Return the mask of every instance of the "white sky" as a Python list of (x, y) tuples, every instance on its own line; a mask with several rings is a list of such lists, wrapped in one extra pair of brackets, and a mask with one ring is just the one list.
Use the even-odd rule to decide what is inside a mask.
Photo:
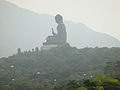
[(6, 0), (16, 4), (17, 5), (23, 8), (29, 9), (35, 12), (40, 13), (44, 13), (54, 15), (54, 16), (59, 13), (64, 16), (65, 19), (67, 20), (71, 20), (75, 22), (78, 22), (86, 24), (88, 26), (94, 30), (100, 32), (106, 33), (111, 35), (115, 37), (120, 40), (120, 0)]

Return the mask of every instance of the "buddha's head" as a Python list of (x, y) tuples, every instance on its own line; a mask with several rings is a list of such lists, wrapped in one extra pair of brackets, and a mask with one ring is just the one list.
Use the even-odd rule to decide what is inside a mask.
[(58, 13), (55, 17), (56, 24), (57, 22), (58, 24), (63, 23), (63, 17), (59, 14)]

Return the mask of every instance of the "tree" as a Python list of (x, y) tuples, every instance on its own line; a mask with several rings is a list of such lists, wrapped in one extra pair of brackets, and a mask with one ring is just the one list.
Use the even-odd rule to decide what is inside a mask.
[(35, 49), (35, 52), (39, 52), (39, 48), (37, 46)]
[(22, 49), (18, 48), (18, 54), (21, 54), (21, 50)]
[(106, 66), (104, 70), (105, 75), (107, 75), (109, 77), (116, 78), (120, 80), (120, 61), (115, 61), (113, 62), (108, 62), (107, 61)]

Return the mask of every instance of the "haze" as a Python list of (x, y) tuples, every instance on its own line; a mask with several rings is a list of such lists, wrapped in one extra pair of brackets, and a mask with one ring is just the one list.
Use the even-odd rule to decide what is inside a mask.
[(120, 16), (120, 0), (8, 0), (8, 1), (13, 3), (19, 6), (20, 7), (28, 9), (33, 11), (37, 13), (46, 13), (52, 15), (57, 15), (55, 14), (59, 13), (63, 15), (65, 19), (75, 21), (73, 22), (78, 22), (83, 23), (87, 25), (94, 30), (99, 32), (103, 32), (111, 35), (115, 37), (120, 40)]

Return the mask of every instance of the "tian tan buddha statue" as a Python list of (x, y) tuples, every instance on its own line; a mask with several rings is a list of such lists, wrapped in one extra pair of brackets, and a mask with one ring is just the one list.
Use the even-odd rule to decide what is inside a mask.
[(46, 40), (45, 44), (44, 42), (43, 45), (47, 45), (58, 44), (65, 44), (67, 39), (66, 27), (65, 26), (63, 22), (63, 17), (62, 16), (58, 14), (58, 15), (55, 16), (55, 20), (58, 25), (57, 28), (57, 33), (54, 32), (53, 27), (52, 30), (52, 35), (47, 37)]

